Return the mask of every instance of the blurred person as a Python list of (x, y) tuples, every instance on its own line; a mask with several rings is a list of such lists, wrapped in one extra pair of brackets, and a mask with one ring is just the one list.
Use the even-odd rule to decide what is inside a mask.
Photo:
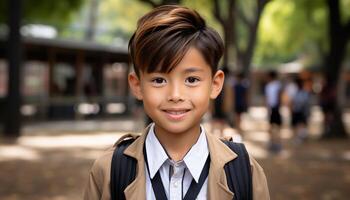
[(288, 124), (291, 126), (289, 127), (293, 127), (292, 122), (292, 104), (293, 98), (296, 94), (298, 90), (298, 88), (296, 84), (296, 78), (299, 77), (294, 75), (290, 77), (287, 77), (286, 81), (283, 85), (284, 90), (283, 93), (282, 102), (283, 106), (287, 109), (288, 113)]
[(282, 123), (282, 119), (280, 111), (281, 102), (281, 98), (283, 89), (281, 82), (277, 79), (277, 72), (275, 71), (270, 71), (269, 73), (268, 71), (267, 81), (268, 81), (265, 87), (265, 93), (266, 105), (268, 110), (270, 127), (269, 128), (270, 140), (268, 145), (268, 149), (272, 152), (274, 153), (278, 153), (282, 150), (282, 146), (280, 134), (280, 127)]
[(310, 92), (305, 89), (305, 85), (303, 80), (299, 77), (295, 79), (296, 87), (297, 85), (297, 90), (295, 94), (292, 98), (291, 106), (292, 116), (292, 124), (291, 122), (294, 132), (294, 142), (295, 144), (299, 144), (303, 142), (307, 137), (308, 133), (307, 128), (307, 123), (310, 112), (310, 96), (311, 98)]
[(234, 123), (238, 132), (241, 136), (243, 136), (242, 132), (241, 123), (241, 117), (243, 113), (247, 112), (248, 106), (248, 89), (249, 85), (248, 81), (244, 78), (244, 74), (239, 72), (236, 76), (236, 78), (233, 83), (233, 99)]
[(334, 81), (330, 80), (328, 80), (327, 77), (324, 81), (321, 92), (320, 93), (320, 105), (324, 115), (324, 133), (326, 134), (331, 132), (330, 127), (330, 126), (335, 119), (335, 117), (333, 111), (334, 110), (336, 105), (333, 103), (336, 102), (336, 91), (334, 85)]
[(206, 26), (204, 19), (195, 11), (185, 7), (173, 5), (157, 7), (145, 15), (138, 22), (137, 28), (129, 43), (129, 53), (135, 69), (128, 77), (130, 88), (136, 98), (143, 101), (145, 111), (153, 121), (144, 131), (141, 136), (125, 135), (117, 141), (117, 143), (94, 162), (84, 196), (84, 200), (135, 199), (218, 199), (222, 200), (237, 199), (258, 199), (263, 200), (270, 199), (266, 179), (262, 168), (246, 151), (244, 145), (220, 139), (214, 135), (208, 133), (200, 123), (201, 119), (208, 109), (210, 100), (218, 96), (223, 86), (224, 80), (224, 73), (216, 68), (222, 55), (224, 46), (222, 40), (216, 31)]
[(292, 76), (294, 77), (288, 77), (284, 87), (284, 93), (286, 96), (286, 103), (285, 103), (291, 110), (291, 106), (293, 98), (296, 94), (298, 90), (298, 87), (296, 82), (297, 76)]

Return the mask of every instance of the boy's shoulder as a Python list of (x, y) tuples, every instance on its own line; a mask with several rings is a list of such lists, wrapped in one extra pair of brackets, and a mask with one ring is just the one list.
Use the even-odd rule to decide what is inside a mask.
[(139, 137), (141, 136), (138, 134), (133, 134), (129, 133), (127, 134), (126, 134), (120, 137), (117, 141), (113, 146), (114, 146), (114, 148), (120, 145), (124, 142), (131, 141), (133, 142), (135, 140)]
[(111, 163), (112, 157), (115, 150), (118, 146), (124, 142), (132, 140), (133, 141), (139, 137), (139, 135), (133, 134), (126, 134), (122, 136), (114, 143), (114, 144), (106, 149), (95, 161), (92, 167), (91, 172), (96, 174), (96, 173), (100, 175), (105, 174), (106, 174), (107, 171), (109, 174)]
[(98, 176), (105, 174), (110, 169), (111, 159), (114, 151), (116, 147), (114, 145), (110, 147), (109, 147), (103, 151), (104, 152), (100, 155), (98, 157), (94, 162), (91, 169), (91, 173), (95, 174), (96, 175), (100, 175)]

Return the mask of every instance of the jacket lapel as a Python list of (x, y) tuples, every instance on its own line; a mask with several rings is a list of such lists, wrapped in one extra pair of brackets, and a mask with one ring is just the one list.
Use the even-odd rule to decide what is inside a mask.
[(233, 200), (234, 194), (229, 190), (224, 169), (224, 165), (228, 162), (236, 158), (237, 154), (232, 151), (219, 139), (215, 136), (209, 133), (206, 133), (211, 159), (210, 168), (208, 178), (208, 199), (212, 199)]

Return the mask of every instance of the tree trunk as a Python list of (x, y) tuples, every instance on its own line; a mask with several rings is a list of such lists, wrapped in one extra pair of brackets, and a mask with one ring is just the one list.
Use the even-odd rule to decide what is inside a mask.
[(9, 11), (8, 14), (8, 25), (10, 30), (8, 36), (7, 55), (8, 53), (8, 66), (9, 76), (6, 104), (4, 131), (6, 137), (17, 137), (20, 135), (21, 127), (21, 117), (20, 108), (21, 104), (20, 85), (20, 74), (22, 62), (22, 50), (20, 30), (21, 12), (22, 4), (21, 0), (8, 0)]
[[(329, 27), (329, 34), (330, 48), (329, 53), (325, 61), (324, 72), (326, 80), (326, 88), (329, 88), (328, 93), (333, 91), (335, 94), (330, 96), (332, 97), (327, 100), (329, 105), (327, 109), (324, 109), (325, 119), (325, 127), (323, 137), (327, 138), (332, 137), (348, 137), (342, 118), (342, 110), (338, 103), (337, 94), (337, 90), (339, 83), (339, 76), (342, 68), (342, 64), (344, 57), (347, 43), (348, 39), (348, 33), (346, 33), (346, 29), (341, 24), (341, 19), (339, 7), (339, 0), (327, 0), (327, 2), (329, 13), (329, 19), (328, 23)], [(321, 97), (321, 103), (322, 101), (322, 95)]]
[(85, 40), (89, 41), (93, 41), (96, 33), (96, 29), (97, 21), (98, 12), (99, 0), (90, 0), (89, 11), (87, 26), (87, 28), (85, 34)]
[[(213, 12), (215, 17), (221, 25), (223, 29), (224, 36), (224, 44), (225, 46), (223, 58), (223, 66), (229, 68), (229, 62), (232, 55), (230, 49), (235, 48), (235, 37), (236, 39), (235, 30), (235, 16), (233, 11), (235, 8), (236, 4), (236, 0), (229, 0), (228, 5), (225, 9), (227, 9), (226, 12), (223, 12), (219, 2), (221, 2), (219, 0), (215, 0), (213, 1), (214, 5), (214, 10)], [(222, 13), (227, 13), (227, 16), (222, 16)]]
[[(234, 27), (235, 25), (233, 21), (229, 22), (227, 22), (222, 24), (224, 31), (224, 44), (225, 46), (223, 58), (223, 66), (229, 68), (229, 63), (232, 57), (233, 52), (229, 50), (232, 50), (234, 47), (234, 42), (235, 34)], [(232, 18), (234, 18), (233, 15)], [(229, 19), (228, 21), (230, 21)]]
[(249, 22), (246, 18), (245, 20), (243, 15), (240, 15), (242, 20), (245, 24), (247, 27), (249, 36), (248, 39), (248, 43), (247, 47), (244, 51), (240, 51), (239, 54), (239, 67), (240, 71), (242, 71), (246, 78), (248, 76), (250, 72), (251, 64), (255, 48), (256, 42), (257, 33), (262, 13), (266, 5), (270, 0), (258, 0), (256, 1), (257, 7), (255, 12), (256, 14), (253, 21)]

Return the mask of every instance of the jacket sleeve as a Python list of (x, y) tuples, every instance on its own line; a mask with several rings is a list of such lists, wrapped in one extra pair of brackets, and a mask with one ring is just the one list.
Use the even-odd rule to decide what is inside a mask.
[(256, 200), (270, 200), (270, 198), (268, 186), (265, 174), (262, 167), (261, 167), (255, 159), (251, 156), (249, 156), (250, 158), (251, 167), (252, 171), (253, 187), (253, 199)]

